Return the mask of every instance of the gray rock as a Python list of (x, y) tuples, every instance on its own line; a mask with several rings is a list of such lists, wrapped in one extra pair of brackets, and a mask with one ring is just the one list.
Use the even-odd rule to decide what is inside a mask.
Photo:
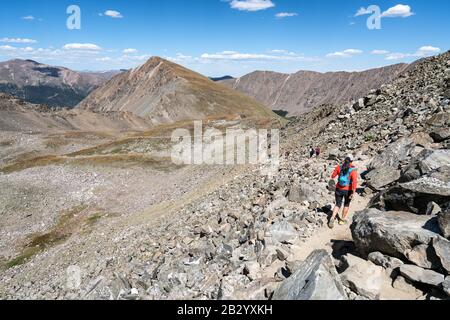
[(256, 261), (245, 262), (244, 272), (244, 276), (245, 274), (249, 279), (253, 281), (258, 279), (261, 278), (261, 268), (260, 264)]
[(447, 276), (445, 280), (442, 285), (443, 289), (443, 290), (450, 298), (450, 276)]
[(404, 265), (400, 267), (400, 272), (403, 276), (411, 281), (421, 283), (438, 287), (444, 282), (445, 277), (443, 275), (431, 270), (427, 270), (413, 265)]
[(237, 295), (240, 290), (244, 289), (246, 285), (250, 284), (250, 280), (246, 276), (242, 275), (231, 275), (223, 278), (221, 282), (218, 297), (219, 300), (235, 300), (239, 299), (238, 295)]
[(429, 244), (436, 235), (438, 230), (437, 219), (434, 217), (417, 215), (406, 212), (384, 212), (374, 209), (366, 209), (355, 216), (351, 228), (356, 247), (360, 253), (366, 256), (370, 253), (378, 251), (384, 254), (401, 259), (407, 259), (406, 254), (412, 250), (417, 244)]
[(223, 243), (217, 248), (217, 255), (218, 255), (225, 258), (231, 258), (233, 254), (233, 249), (230, 245)]
[(368, 169), (371, 170), (380, 168), (385, 167), (391, 167), (397, 169), (401, 161), (407, 160), (411, 153), (414, 149), (416, 145), (414, 141), (407, 138), (403, 138), (392, 144), (383, 152), (375, 157), (368, 166)]
[(370, 187), (375, 190), (380, 190), (390, 184), (396, 181), (400, 178), (401, 174), (400, 170), (389, 166), (384, 166), (373, 170), (366, 175), (367, 182)]
[(273, 300), (348, 300), (347, 296), (345, 292), (344, 287), (336, 270), (331, 256), (324, 250), (319, 250), (313, 252), (299, 267), (295, 273), (281, 284), (274, 292)]
[(331, 160), (339, 160), (340, 155), (340, 151), (336, 149), (331, 149), (330, 151), (329, 149), (328, 155), (328, 159)]
[(297, 183), (292, 186), (289, 192), (289, 198), (288, 196), (289, 201), (297, 203), (302, 203), (305, 201), (313, 202), (314, 201), (319, 201), (320, 199), (320, 195), (318, 194), (316, 189), (314, 188), (309, 184), (303, 183)]
[(450, 200), (450, 166), (443, 166), (431, 174), (423, 176), (415, 180), (406, 183), (402, 183), (397, 186), (392, 187), (383, 193), (378, 202), (371, 203), (373, 206), (387, 210), (398, 211), (410, 211), (419, 214), (426, 214), (428, 205), (431, 202), (435, 202), (437, 205), (442, 206)]
[(450, 129), (448, 128), (442, 128), (440, 129), (436, 129), (430, 133), (430, 135), (436, 143), (440, 143), (450, 139)]
[(441, 112), (436, 114), (427, 121), (427, 124), (431, 126), (438, 127), (442, 127), (449, 126), (450, 124), (450, 114), (446, 112)]
[(427, 211), (426, 214), (428, 215), (432, 215), (434, 216), (439, 214), (442, 210), (440, 206), (434, 202), (430, 202), (427, 207)]
[(400, 275), (395, 279), (395, 280), (392, 285), (395, 289), (408, 293), (415, 292), (417, 293), (417, 296), (421, 296), (419, 292), (409, 280), (404, 277)]
[(447, 274), (450, 274), (450, 241), (441, 237), (435, 237), (433, 241), (433, 247), (436, 254), (438, 256), (443, 267), (447, 272)]
[(450, 211), (446, 210), (448, 211), (443, 212), (438, 215), (438, 222), (441, 233), (445, 238), (449, 239), (450, 237)]
[(370, 254), (369, 255), (368, 257), (369, 261), (370, 261), (376, 265), (383, 267), (386, 269), (395, 269), (399, 267), (404, 264), (401, 260), (396, 258), (385, 255), (379, 252), (374, 252)]
[(427, 244), (422, 244), (416, 246), (410, 251), (406, 253), (408, 260), (418, 266), (425, 269), (438, 269), (440, 265), (439, 260), (433, 248)]
[(384, 274), (382, 267), (376, 265), (369, 261), (364, 260), (353, 255), (349, 254), (344, 258), (349, 267), (341, 274), (342, 282), (353, 291), (359, 295), (372, 300), (378, 300), (380, 297)]
[(401, 178), (401, 182), (407, 182), (415, 180), (419, 178), (424, 175), (431, 173), (442, 167), (450, 165), (450, 150), (435, 150), (425, 149), (412, 159), (408, 167), (404, 171)]
[(266, 235), (270, 237), (274, 240), (280, 243), (293, 243), (297, 240), (298, 236), (298, 234), (295, 228), (288, 222), (284, 221), (280, 221), (275, 223), (271, 225)]

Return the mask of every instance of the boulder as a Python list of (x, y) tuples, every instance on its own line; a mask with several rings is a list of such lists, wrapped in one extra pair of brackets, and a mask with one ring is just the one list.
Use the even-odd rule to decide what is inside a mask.
[(399, 179), (401, 175), (401, 171), (395, 168), (388, 166), (384, 166), (373, 170), (366, 175), (365, 177), (367, 181), (368, 186), (374, 190), (378, 191), (389, 185), (393, 183)]
[(442, 212), (442, 210), (440, 206), (434, 202), (430, 202), (427, 206), (426, 216), (427, 215), (431, 215), (435, 216)]
[(368, 259), (373, 263), (386, 269), (395, 269), (399, 267), (404, 264), (401, 260), (396, 258), (385, 255), (379, 252), (374, 252), (370, 254), (369, 253)]
[(289, 192), (289, 198), (288, 196), (289, 201), (297, 203), (302, 203), (306, 201), (310, 202), (319, 201), (320, 201), (320, 197), (318, 193), (317, 194), (317, 189), (313, 188), (310, 184), (302, 183), (297, 183), (292, 186)]
[(441, 143), (449, 139), (450, 139), (450, 129), (448, 128), (439, 128), (441, 129), (436, 129), (430, 133), (430, 135), (434, 141), (434, 142), (439, 143)]
[(402, 291), (406, 293), (413, 293), (418, 297), (419, 297), (424, 294), (420, 292), (409, 280), (404, 277), (400, 275), (395, 279), (395, 280), (392, 285), (392, 287), (398, 290)]
[(328, 160), (339, 160), (340, 154), (339, 150), (336, 149), (332, 149), (328, 151)]
[(402, 276), (413, 282), (420, 283), (433, 286), (438, 287), (443, 283), (445, 279), (444, 275), (443, 275), (431, 270), (427, 270), (413, 265), (402, 265), (399, 270)]
[(260, 264), (256, 261), (248, 261), (250, 262), (246, 262), (244, 268), (244, 275), (246, 275), (249, 279), (253, 281), (258, 279), (261, 278), (261, 268)]
[(419, 178), (424, 175), (431, 173), (445, 166), (450, 166), (450, 150), (433, 150), (425, 149), (420, 152), (414, 159), (412, 159), (410, 164), (403, 173), (401, 178), (401, 182), (407, 182), (415, 180)]
[(373, 202), (371, 205), (380, 209), (396, 211), (410, 211), (419, 214), (426, 214), (429, 202), (435, 202), (438, 206), (442, 206), (450, 200), (450, 166), (445, 166), (430, 174), (415, 180), (394, 186), (383, 192), (378, 202)]
[(317, 250), (312, 253), (298, 268), (294, 274), (282, 283), (275, 291), (273, 296), (273, 300), (348, 300), (347, 296), (340, 278), (336, 270), (331, 256), (324, 250)]
[(382, 267), (376, 265), (369, 261), (364, 260), (353, 255), (349, 254), (343, 258), (349, 267), (341, 274), (342, 283), (346, 286), (359, 295), (372, 300), (379, 300), (382, 286), (385, 274)]
[(438, 216), (438, 222), (441, 233), (441, 235), (448, 239), (450, 239), (450, 212), (448, 209), (447, 211), (441, 212)]
[(218, 297), (219, 300), (235, 300), (239, 299), (238, 293), (245, 288), (245, 286), (249, 284), (250, 280), (246, 276), (242, 275), (231, 275), (223, 278), (221, 282)]
[(266, 232), (266, 237), (270, 237), (272, 239), (276, 242), (281, 243), (293, 243), (297, 240), (298, 236), (298, 232), (296, 230), (293, 226), (293, 225), (286, 221), (281, 221), (275, 223), (271, 225), (267, 233)]
[(435, 237), (433, 241), (433, 247), (436, 254), (439, 258), (442, 266), (447, 272), (447, 274), (450, 274), (450, 241), (441, 237)]
[(450, 114), (446, 112), (441, 112), (432, 116), (427, 122), (428, 125), (436, 127), (445, 127), (450, 125)]
[(442, 285), (443, 289), (443, 290), (450, 298), (450, 276), (447, 276), (445, 280)]
[(416, 246), (410, 251), (406, 253), (408, 260), (418, 266), (425, 269), (438, 269), (440, 266), (439, 258), (437, 257), (435, 252), (433, 248), (427, 244), (421, 244)]
[(368, 169), (371, 170), (380, 168), (385, 167), (391, 167), (397, 169), (401, 161), (407, 160), (411, 153), (414, 149), (416, 145), (412, 139), (402, 138), (389, 146), (385, 151), (375, 157), (368, 166)]
[(366, 98), (359, 98), (353, 105), (353, 109), (357, 112), (365, 108), (366, 104), (366, 102), (369, 100)]
[(377, 251), (390, 256), (407, 260), (407, 255), (417, 244), (429, 244), (437, 234), (438, 228), (437, 218), (435, 217), (417, 215), (406, 212), (384, 212), (374, 209), (367, 209), (355, 215), (351, 228), (352, 233), (355, 244), (358, 251), (365, 256), (373, 252)]

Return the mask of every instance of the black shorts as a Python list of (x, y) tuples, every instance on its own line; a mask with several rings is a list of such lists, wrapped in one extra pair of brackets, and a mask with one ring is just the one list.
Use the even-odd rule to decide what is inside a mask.
[(352, 193), (351, 191), (337, 189), (335, 194), (336, 202), (336, 206), (340, 208), (341, 208), (343, 203), (345, 207), (349, 207), (351, 203), (351, 201), (350, 197)]

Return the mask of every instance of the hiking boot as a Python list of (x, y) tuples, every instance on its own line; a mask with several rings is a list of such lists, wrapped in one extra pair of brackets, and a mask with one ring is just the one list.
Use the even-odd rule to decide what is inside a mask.
[(331, 229), (333, 229), (335, 224), (335, 219), (330, 219), (329, 224), (328, 222), (328, 227)]
[(339, 225), (343, 226), (346, 225), (347, 225), (347, 220), (340, 219), (339, 221)]

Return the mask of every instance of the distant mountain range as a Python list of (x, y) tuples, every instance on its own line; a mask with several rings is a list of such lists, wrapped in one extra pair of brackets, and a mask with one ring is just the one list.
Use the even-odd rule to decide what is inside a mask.
[(0, 92), (11, 94), (30, 103), (43, 104), (54, 107), (74, 107), (91, 92), (122, 71), (96, 72), (78, 72), (62, 67), (56, 67), (43, 64), (30, 60), (21, 60), (17, 59), (0, 63)]
[(105, 72), (78, 72), (62, 67), (55, 67), (28, 60), (13, 60), (0, 63), (0, 92), (11, 94), (20, 99), (35, 104), (43, 104), (53, 107), (72, 107), (99, 112), (128, 112), (156, 123), (161, 123), (189, 119), (199, 119), (210, 116), (244, 117), (273, 116), (271, 110), (282, 116), (298, 116), (320, 105), (327, 104), (338, 105), (365, 95), (371, 90), (392, 81), (408, 69), (408, 64), (400, 64), (359, 72), (336, 72), (322, 73), (307, 71), (300, 71), (294, 74), (287, 74), (265, 71), (257, 71), (236, 79), (230, 76), (208, 78), (167, 60), (154, 56), (143, 65), (135, 69)]
[(336, 72), (322, 73), (307, 71), (300, 71), (294, 74), (287, 74), (264, 71), (257, 71), (236, 79), (230, 79), (220, 80), (219, 83), (226, 85), (247, 95), (253, 98), (274, 110), (285, 113), (291, 116), (298, 116), (320, 105), (327, 104), (339, 105), (353, 99), (361, 97), (368, 93), (371, 89), (375, 89), (386, 83), (391, 82), (407, 69), (408, 64), (397, 64), (391, 66), (359, 72)]
[(192, 119), (203, 119), (208, 117), (223, 118), (258, 118), (275, 117), (274, 113), (264, 105), (245, 95), (213, 81), (201, 75), (174, 63), (158, 57), (152, 57), (144, 65), (118, 75), (93, 92), (77, 106), (77, 108), (99, 112), (108, 112), (123, 111), (130, 112), (145, 119), (149, 119), (154, 123), (164, 123)]

